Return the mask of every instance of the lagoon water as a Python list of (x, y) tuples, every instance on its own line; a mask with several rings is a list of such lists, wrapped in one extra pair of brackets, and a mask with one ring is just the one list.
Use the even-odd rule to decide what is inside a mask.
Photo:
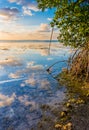
[(63, 47), (63, 45), (59, 43), (56, 42), (52, 43), (50, 51), (49, 50), (49, 43), (47, 42), (40, 42), (35, 43), (31, 42), (23, 43), (16, 42), (4, 43), (0, 42), (0, 130), (7, 130), (11, 129), (16, 130), (30, 130), (32, 126), (36, 126), (37, 122), (40, 120), (42, 115), (40, 107), (43, 104), (50, 104), (53, 108), (57, 102), (58, 103), (62, 102), (65, 98), (65, 94), (63, 88), (60, 89), (60, 86), (54, 77), (62, 70), (62, 67), (66, 67), (66, 63), (65, 62), (61, 62), (57, 64), (51, 68), (51, 74), (50, 74), (45, 70), (54, 63), (58, 61), (65, 60), (71, 55), (72, 51), (70, 48)]

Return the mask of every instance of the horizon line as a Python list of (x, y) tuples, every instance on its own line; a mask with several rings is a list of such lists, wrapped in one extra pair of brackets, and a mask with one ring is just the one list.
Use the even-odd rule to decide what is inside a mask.
[[(50, 40), (4, 40), (0, 40), (0, 42), (8, 42), (6, 41), (11, 42), (32, 42), (30, 41), (39, 42), (50, 42), (50, 41)], [(56, 40), (51, 40), (52, 41), (54, 42), (58, 42), (58, 40), (54, 39)]]

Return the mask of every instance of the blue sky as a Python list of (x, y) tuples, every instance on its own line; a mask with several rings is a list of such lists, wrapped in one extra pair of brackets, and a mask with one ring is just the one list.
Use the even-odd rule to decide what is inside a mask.
[[(36, 1), (32, 0), (0, 0), (0, 40), (28, 40), (32, 39), (34, 40), (38, 39), (39, 40), (50, 39), (50, 33), (51, 29), (49, 24), (51, 20), (53, 17), (54, 13), (54, 9), (48, 9), (43, 12), (42, 11), (38, 9)], [(54, 39), (56, 39), (57, 35), (58, 35), (56, 31), (53, 38)]]

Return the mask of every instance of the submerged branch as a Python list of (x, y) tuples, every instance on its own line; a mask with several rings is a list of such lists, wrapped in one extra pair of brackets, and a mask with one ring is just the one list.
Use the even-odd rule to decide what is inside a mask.
[(47, 69), (46, 69), (49, 73), (50, 71), (50, 70), (52, 67), (60, 62), (68, 62), (68, 60), (61, 60), (63, 61), (58, 61), (53, 64)]

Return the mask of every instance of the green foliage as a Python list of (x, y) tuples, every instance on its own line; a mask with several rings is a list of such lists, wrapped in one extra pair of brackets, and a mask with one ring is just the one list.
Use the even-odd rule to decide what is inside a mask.
[(58, 76), (57, 78), (60, 78), (58, 79), (61, 85), (67, 86), (68, 94), (69, 92), (70, 97), (76, 97), (76, 96), (73, 95), (77, 95), (78, 98), (78, 94), (79, 96), (79, 97), (83, 98), (85, 100), (89, 99), (89, 82), (88, 82), (84, 79), (81, 80), (81, 79), (77, 77), (72, 75), (72, 73), (61, 72)]
[(51, 8), (49, 9), (55, 8), (55, 12), (53, 20), (51, 23), (51, 25), (52, 27), (56, 25), (59, 29), (59, 34), (58, 39), (62, 41), (65, 45), (69, 45), (75, 47), (82, 46), (86, 46), (87, 42), (88, 44), (89, 38), (89, 1), (87, 0), (37, 0), (38, 4), (38, 7), (43, 11), (47, 8)]

